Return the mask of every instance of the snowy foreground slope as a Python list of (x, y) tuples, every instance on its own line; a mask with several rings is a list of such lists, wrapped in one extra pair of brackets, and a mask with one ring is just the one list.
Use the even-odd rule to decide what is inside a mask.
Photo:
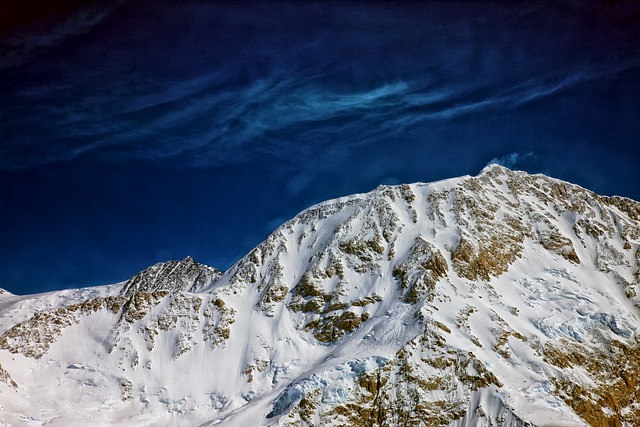
[(528, 426), (640, 426), (640, 203), (625, 198), (600, 196), (574, 185), (543, 176), (511, 171), (494, 164), (477, 175), (433, 183), (380, 187), (372, 192), (329, 201), (306, 210), (279, 228), (225, 273), (187, 259), (154, 265), (123, 284), (26, 296), (0, 293), (0, 419), (7, 425), (94, 426), (104, 425), (213, 426)]

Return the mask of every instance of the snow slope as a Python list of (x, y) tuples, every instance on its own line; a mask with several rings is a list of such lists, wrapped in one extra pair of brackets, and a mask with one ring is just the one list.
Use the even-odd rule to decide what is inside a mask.
[(188, 259), (155, 265), (121, 284), (27, 296), (0, 293), (0, 418), (6, 425), (194, 425), (211, 426), (362, 425), (523, 426), (640, 425), (640, 342), (640, 203), (625, 198), (600, 196), (572, 184), (491, 165), (475, 177), (464, 177), (432, 183), (380, 187), (369, 193), (340, 198), (311, 207), (276, 229), (266, 240), (224, 273)]

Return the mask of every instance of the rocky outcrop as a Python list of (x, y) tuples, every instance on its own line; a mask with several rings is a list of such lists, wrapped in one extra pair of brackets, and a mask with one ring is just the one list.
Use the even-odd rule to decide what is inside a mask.
[(177, 261), (170, 261), (158, 263), (140, 272), (126, 282), (122, 289), (120, 295), (126, 297), (130, 297), (136, 292), (150, 293), (154, 291), (177, 291), (196, 292), (208, 286), (210, 286), (223, 274), (219, 270), (194, 261), (191, 257), (187, 256), (183, 260)]

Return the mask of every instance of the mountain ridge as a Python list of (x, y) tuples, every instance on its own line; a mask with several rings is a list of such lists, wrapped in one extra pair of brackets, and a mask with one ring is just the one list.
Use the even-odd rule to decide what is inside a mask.
[[(640, 350), (637, 333), (640, 322), (640, 203), (625, 198), (600, 196), (581, 187), (541, 175), (531, 175), (492, 164), (475, 177), (468, 176), (435, 182), (380, 186), (371, 192), (343, 197), (314, 205), (287, 221), (224, 273), (188, 259), (156, 264), (121, 284), (23, 297), (6, 294), (0, 295), (0, 416), (13, 421), (23, 416), (54, 425), (80, 425), (89, 419), (96, 425), (118, 422), (137, 425), (565, 425), (634, 425), (640, 418), (638, 382)], [(60, 384), (60, 391), (37, 392), (45, 378)], [(23, 403), (33, 394), (39, 397), (35, 412)], [(89, 415), (63, 403), (76, 401)], [(40, 380), (28, 372), (40, 372)]]

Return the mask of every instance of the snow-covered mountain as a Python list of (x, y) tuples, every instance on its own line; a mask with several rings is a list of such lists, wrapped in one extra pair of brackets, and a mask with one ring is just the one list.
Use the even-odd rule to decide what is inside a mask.
[(369, 193), (339, 198), (307, 209), (274, 231), (267, 239), (224, 273), (188, 258), (154, 265), (126, 282), (113, 285), (24, 296), (0, 293), (0, 419), (7, 425), (96, 426), (101, 425), (314, 426), (631, 426), (640, 424), (640, 203), (622, 197), (605, 197), (566, 182), (491, 165), (475, 177), (464, 177), (426, 184), (382, 186)]

